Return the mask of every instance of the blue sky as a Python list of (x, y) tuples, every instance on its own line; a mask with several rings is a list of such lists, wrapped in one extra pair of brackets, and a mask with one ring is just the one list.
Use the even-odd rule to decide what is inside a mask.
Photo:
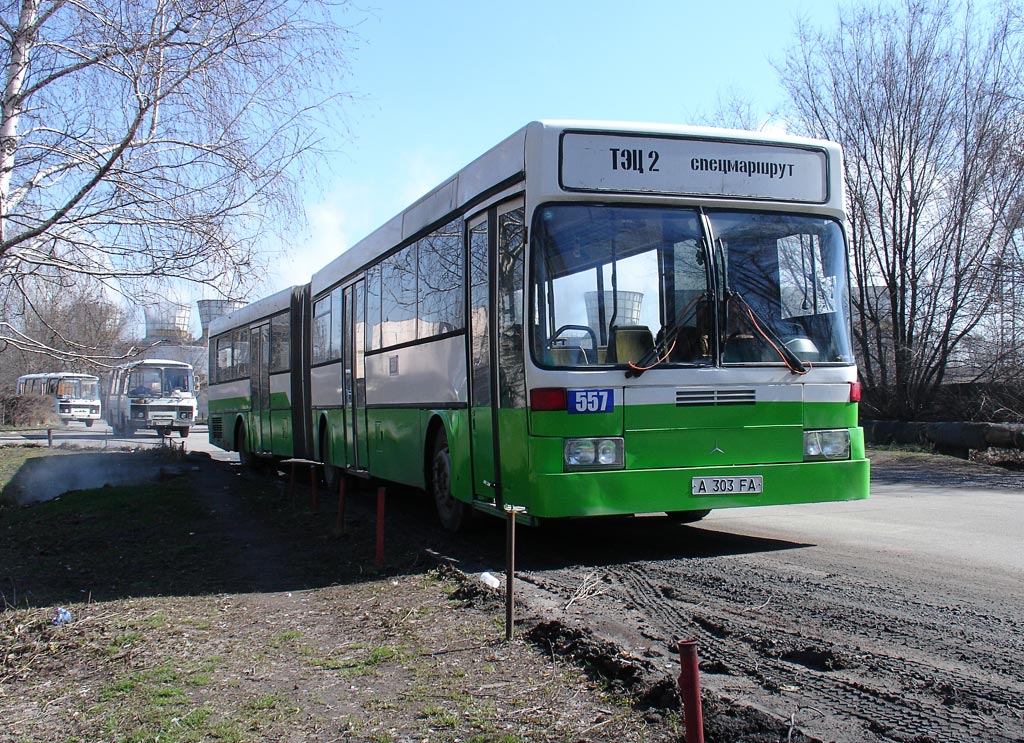
[(346, 119), (330, 137), (337, 152), (323, 168), (322, 183), (304, 195), (310, 231), (274, 257), (271, 271), (252, 299), (308, 280), (311, 274), (455, 171), (529, 121), (541, 118), (593, 119), (703, 124), (717, 107), (720, 95), (733, 93), (749, 100), (765, 114), (783, 100), (772, 61), (779, 61), (794, 41), (797, 19), (806, 18), (819, 27), (835, 25), (836, 5), (809, 0), (690, 2), (686, 0), (522, 0), (500, 3), (483, 0), (383, 0), (347, 10), (341, 22), (354, 27), (357, 43), (351, 54)]

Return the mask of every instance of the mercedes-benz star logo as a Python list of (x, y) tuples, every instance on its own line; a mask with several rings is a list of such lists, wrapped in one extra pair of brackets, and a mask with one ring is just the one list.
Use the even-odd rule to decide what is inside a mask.
[(717, 439), (716, 439), (714, 448), (709, 452), (710, 454), (719, 453), (724, 454), (724, 450), (719, 447)]

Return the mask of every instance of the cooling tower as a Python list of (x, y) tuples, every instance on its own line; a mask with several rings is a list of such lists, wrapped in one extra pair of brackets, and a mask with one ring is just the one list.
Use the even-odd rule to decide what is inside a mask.
[(217, 318), (228, 314), (244, 306), (245, 302), (233, 300), (221, 299), (202, 299), (197, 302), (203, 338), (208, 337), (208, 330), (210, 322)]
[(189, 341), (191, 336), (189, 331), (190, 317), (190, 305), (167, 302), (145, 308), (146, 338), (147, 342), (162, 341), (181, 343)]

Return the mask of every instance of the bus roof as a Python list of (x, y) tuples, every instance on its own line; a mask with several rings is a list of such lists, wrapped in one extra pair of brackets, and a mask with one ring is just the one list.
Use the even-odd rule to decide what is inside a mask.
[(150, 366), (175, 367), (193, 369), (192, 365), (185, 362), (174, 360), (154, 358), (146, 358), (123, 364), (118, 368), (129, 370), (141, 366)]
[(65, 379), (71, 378), (76, 379), (91, 379), (98, 380), (97, 376), (89, 373), (69, 372), (42, 372), (40, 373), (32, 373), (20, 376), (18, 381), (37, 379), (48, 379), (52, 378)]
[[(839, 147), (834, 142), (790, 135), (774, 135), (740, 130), (655, 123), (567, 120), (537, 120), (529, 123), (468, 164), (393, 218), (342, 253), (312, 276), (311, 292), (315, 296), (364, 267), (381, 255), (415, 236), (447, 215), (477, 200), (497, 193), (525, 177), (530, 150), (542, 146), (555, 147), (562, 134), (566, 131), (711, 139), (748, 144), (767, 144), (819, 149), (838, 155)], [(840, 174), (829, 174), (834, 178)]]
[(292, 296), (299, 287), (289, 287), (269, 296), (265, 297), (223, 316), (213, 319), (209, 326), (209, 335), (212, 337), (238, 326), (246, 326), (254, 321), (259, 320), (289, 309)]

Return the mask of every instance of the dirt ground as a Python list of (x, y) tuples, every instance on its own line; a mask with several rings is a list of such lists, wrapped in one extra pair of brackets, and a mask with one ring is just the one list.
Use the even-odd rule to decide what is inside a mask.
[[(0, 741), (496, 741), (681, 740), (683, 727), (670, 694), (667, 708), (637, 702), (637, 688), (606, 680), (584, 654), (612, 658), (616, 651), (581, 636), (573, 653), (530, 639), (531, 620), (521, 621), (511, 642), (505, 640), (504, 606), (500, 596), (448, 555), (449, 537), (433, 526), (433, 515), (417, 493), (389, 493), (385, 560), (379, 571), (375, 564), (375, 490), (353, 491), (347, 499), (345, 525), (339, 529), (335, 499), (320, 491), (315, 512), (309, 488), (206, 459), (197, 456), (182, 464), (159, 464), (160, 479), (187, 494), (171, 515), (145, 502), (100, 544), (84, 518), (64, 529), (20, 520), (17, 532), (0, 508), (0, 593), (8, 608), (0, 614)], [(61, 457), (82, 467), (104, 454)], [(67, 608), (72, 622), (53, 624), (57, 609)], [(19, 506), (21, 517), (46, 504)], [(60, 499), (71, 508), (76, 493)]]
[[(514, 640), (506, 642), (503, 601), (479, 579), (483, 571), (502, 576), (505, 526), (485, 520), (467, 537), (454, 538), (440, 530), (422, 493), (388, 491), (383, 567), (375, 566), (376, 491), (371, 487), (350, 491), (342, 528), (333, 494), (318, 493), (315, 512), (309, 487), (193, 455), (186, 463), (161, 468), (161, 477), (188, 494), (173, 528), (144, 505), (104, 544), (40, 541), (42, 530), (11, 533), (0, 509), (0, 591), (9, 608), (0, 614), (0, 741), (159, 741), (682, 741), (684, 727), (675, 683), (674, 636), (655, 625), (684, 615), (702, 641), (702, 675), (770, 687), (782, 698), (797, 683), (785, 675), (786, 666), (840, 673), (882, 660), (840, 641), (815, 646), (795, 630), (779, 641), (768, 636), (756, 612), (723, 618), (717, 609), (764, 578), (730, 564), (729, 575), (702, 559), (688, 560), (688, 576), (671, 575), (643, 549), (621, 566), (610, 556), (601, 567), (559, 560), (560, 535), (533, 538), (550, 551), (522, 569)], [(706, 685), (703, 698), (706, 743), (803, 743), (833, 739), (806, 731), (816, 716), (813, 707), (787, 714), (750, 701), (749, 694), (711, 692)], [(922, 722), (916, 738), (885, 722), (901, 704), (900, 687), (859, 689), (852, 674), (841, 706), (870, 704), (877, 721), (871, 740), (924, 743), (970, 739), (930, 737), (925, 703), (914, 707)], [(938, 456), (922, 463), (882, 452), (875, 456), (881, 476), (1006, 484), (1007, 473)], [(951, 685), (908, 659), (899, 670), (944, 706), (963, 711), (963, 730), (970, 730), (971, 714), (994, 704), (1021, 711), (1019, 699), (1001, 698), (976, 685)], [(794, 597), (838, 590), (821, 575), (786, 588)], [(648, 651), (626, 653), (617, 639), (626, 629), (647, 636)], [(612, 545), (620, 527), (599, 527), (570, 537)], [(844, 629), (833, 603), (815, 607), (841, 638)], [(984, 618), (979, 618), (970, 639), (980, 644), (971, 659), (985, 662)], [(55, 627), (54, 611), (67, 607), (74, 621)], [(978, 741), (1024, 740), (1001, 730)], [(662, 586), (647, 604), (636, 606), (652, 586)], [(689, 589), (707, 597), (696, 603), (682, 594)], [(785, 620), (799, 628), (799, 614)]]

